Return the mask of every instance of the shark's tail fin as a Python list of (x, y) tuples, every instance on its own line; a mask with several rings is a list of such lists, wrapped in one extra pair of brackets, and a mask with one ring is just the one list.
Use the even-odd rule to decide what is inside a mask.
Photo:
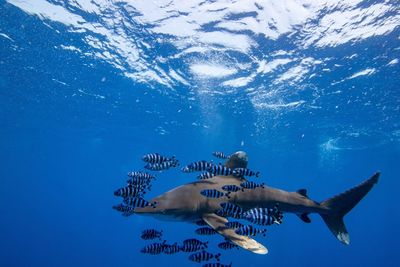
[(324, 214), (321, 214), (321, 216), (331, 231), (338, 240), (347, 245), (350, 243), (350, 238), (344, 223), (343, 218), (354, 206), (358, 204), (361, 199), (368, 193), (377, 182), (380, 175), (380, 173), (378, 172), (371, 177), (367, 180), (356, 186), (340, 194), (326, 200), (321, 203), (321, 206), (328, 209), (328, 212)]

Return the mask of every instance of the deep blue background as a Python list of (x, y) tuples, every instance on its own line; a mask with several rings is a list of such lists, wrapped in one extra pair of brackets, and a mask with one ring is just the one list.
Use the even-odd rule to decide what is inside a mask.
[[(112, 195), (113, 191), (124, 184), (126, 172), (142, 168), (141, 156), (145, 153), (156, 152), (177, 156), (183, 163), (211, 157), (210, 152), (218, 150), (230, 153), (241, 149), (249, 153), (250, 167), (261, 171), (263, 179), (271, 186), (289, 190), (307, 188), (310, 198), (320, 201), (354, 186), (378, 170), (382, 172), (381, 180), (371, 192), (345, 219), (351, 238), (351, 246), (341, 245), (331, 234), (318, 215), (312, 215), (312, 224), (305, 224), (293, 215), (286, 215), (284, 225), (271, 228), (266, 239), (259, 238), (271, 252), (263, 257), (243, 250), (234, 250), (223, 255), (222, 263), (233, 262), (233, 266), (399, 266), (400, 262), (397, 256), (400, 218), (398, 204), (400, 146), (399, 141), (399, 66), (385, 68), (380, 60), (372, 60), (378, 55), (390, 55), (398, 58), (398, 30), (387, 36), (368, 39), (355, 46), (343, 46), (337, 50), (318, 52), (340, 57), (340, 53), (351, 54), (352, 50), (359, 52), (362, 60), (355, 69), (366, 68), (372, 64), (381, 70), (367, 79), (352, 80), (340, 85), (344, 89), (355, 85), (356, 89), (339, 96), (327, 94), (319, 99), (322, 109), (314, 111), (297, 111), (268, 114), (259, 114), (246, 102), (234, 107), (231, 96), (209, 106), (196, 102), (189, 107), (183, 87), (181, 96), (167, 96), (123, 77), (104, 63), (86, 58), (69, 51), (62, 52), (54, 47), (69, 34), (56, 34), (36, 19), (6, 4), (0, 8), (0, 26), (13, 36), (14, 42), (0, 37), (0, 266), (199, 266), (186, 260), (188, 254), (149, 256), (138, 252), (145, 243), (139, 237), (141, 230), (150, 227), (163, 229), (168, 242), (180, 241), (194, 236), (195, 226), (184, 223), (164, 223), (151, 218), (135, 216), (124, 218), (110, 208), (119, 201)], [(195, 178), (176, 170), (172, 170), (158, 175), (149, 198)], [(322, 143), (339, 136), (341, 149), (323, 150)], [(372, 102), (372, 109), (358, 104), (346, 106), (347, 99), (359, 97)], [(343, 134), (343, 129), (366, 129), (369, 134), (352, 138)], [(327, 80), (322, 78), (313, 82), (321, 87), (350, 74), (336, 72), (337, 77)], [(264, 120), (265, 127), (260, 132), (255, 130), (253, 122)], [(210, 237), (214, 253), (221, 236)], [(205, 120), (211, 127), (203, 128), (191, 124)], [(156, 129), (160, 126), (167, 129), (167, 133), (163, 135)], [(337, 104), (343, 107), (341, 112), (332, 112)], [(234, 108), (240, 109), (242, 113), (233, 113)], [(89, 94), (104, 95), (104, 99)], [(68, 83), (63, 85), (52, 79)]]

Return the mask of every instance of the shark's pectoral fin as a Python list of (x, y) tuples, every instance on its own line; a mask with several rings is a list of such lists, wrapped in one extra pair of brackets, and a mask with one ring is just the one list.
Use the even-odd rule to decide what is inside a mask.
[(234, 243), (245, 249), (258, 254), (267, 254), (268, 252), (267, 248), (253, 239), (249, 238), (249, 237), (236, 234), (234, 230), (225, 226), (228, 221), (226, 218), (219, 216), (215, 214), (203, 214), (203, 220), (209, 225), (220, 234)]

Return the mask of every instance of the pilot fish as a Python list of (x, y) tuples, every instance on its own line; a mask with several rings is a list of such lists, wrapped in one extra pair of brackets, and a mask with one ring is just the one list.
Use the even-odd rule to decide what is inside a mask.
[(215, 175), (223, 175), (225, 176), (232, 175), (232, 169), (227, 167), (223, 165), (213, 165), (207, 169), (207, 171)]
[(241, 215), (243, 212), (242, 208), (232, 203), (226, 202), (228, 203), (221, 203), (220, 206), (222, 207), (222, 211), (229, 216), (235, 218), (241, 218)]
[(181, 251), (186, 252), (194, 252), (199, 250), (206, 249), (208, 246), (208, 240), (207, 242), (203, 242), (199, 240), (192, 238), (190, 239), (188, 239), (184, 240), (182, 246), (180, 247)]
[(283, 213), (278, 210), (278, 206), (273, 207), (275, 208), (257, 208), (251, 209), (246, 212), (242, 214), (242, 218), (259, 225), (264, 225), (281, 224), (283, 216), (282, 214)]
[(171, 245), (165, 245), (163, 253), (164, 252), (166, 254), (174, 254), (180, 251), (180, 247), (176, 244), (178, 243), (175, 243)]
[(142, 231), (141, 238), (145, 240), (149, 240), (156, 239), (156, 238), (161, 239), (163, 230), (159, 231), (158, 231), (154, 229), (147, 229)]
[(260, 172), (255, 172), (249, 169), (245, 168), (235, 168), (232, 172), (233, 175), (237, 177), (250, 176), (254, 176), (259, 177)]
[(262, 233), (264, 237), (267, 230), (265, 229), (258, 229), (250, 225), (246, 225), (248, 226), (244, 226), (235, 230), (236, 233), (240, 235), (249, 236), (255, 236), (260, 233), (261, 235)]
[(228, 198), (230, 198), (230, 192), (224, 193), (215, 189), (205, 189), (201, 191), (200, 190), (200, 194), (208, 198), (220, 198), (226, 196)]
[(142, 208), (147, 206), (151, 206), (155, 208), (155, 203), (151, 203), (147, 201), (142, 198), (138, 197), (129, 197), (124, 199), (123, 202), (129, 206), (134, 207), (140, 207)]
[(207, 261), (213, 258), (214, 258), (218, 261), (221, 254), (219, 253), (215, 254), (215, 255), (210, 253), (203, 250), (203, 251), (196, 253), (193, 254), (189, 256), (189, 260), (197, 262)]
[(212, 155), (218, 158), (223, 159), (229, 159), (229, 156), (226, 155), (222, 152), (213, 152)]
[(200, 235), (213, 235), (217, 233), (215, 230), (209, 227), (201, 227), (203, 228), (199, 228), (195, 230), (196, 233)]
[(145, 165), (144, 168), (149, 169), (147, 170), (157, 171), (166, 170), (172, 167), (176, 167), (179, 166), (179, 162), (175, 160), (171, 161), (165, 161), (161, 163), (150, 163)]
[(242, 189), (240, 188), (242, 187), (240, 187), (236, 185), (225, 185), (221, 187), (223, 188), (222, 189), (225, 191), (232, 192), (236, 192)]
[(239, 228), (244, 226), (243, 224), (237, 221), (233, 221), (225, 223), (225, 226), (229, 228), (234, 229)]
[(201, 180), (209, 179), (215, 176), (215, 175), (209, 172), (204, 172), (197, 176), (198, 179)]
[(128, 197), (138, 197), (142, 196), (145, 192), (143, 187), (138, 187), (130, 185), (123, 188), (121, 188), (115, 191), (114, 194), (115, 196)]
[(252, 181), (247, 181), (240, 184), (240, 185), (242, 188), (242, 192), (243, 190), (244, 189), (254, 189), (258, 187), (264, 188), (264, 183), (259, 184)]
[(181, 169), (183, 173), (184, 172), (189, 172), (200, 171), (204, 171), (211, 167), (213, 164), (212, 162), (208, 162), (204, 160), (201, 161), (193, 162), (187, 165)]
[(169, 161), (176, 161), (175, 156), (174, 156), (170, 158), (163, 156), (158, 153), (149, 153), (151, 154), (147, 154), (142, 157), (142, 160), (148, 163), (155, 164), (157, 164)]
[(159, 254), (163, 252), (165, 248), (166, 244), (166, 243), (165, 239), (163, 243), (156, 243), (150, 244), (142, 248), (141, 251), (143, 253), (145, 253), (153, 255)]
[(132, 178), (135, 177), (142, 179), (146, 179), (148, 180), (155, 179), (155, 176), (150, 174), (146, 172), (134, 171), (130, 172), (128, 172), (127, 176), (132, 177)]

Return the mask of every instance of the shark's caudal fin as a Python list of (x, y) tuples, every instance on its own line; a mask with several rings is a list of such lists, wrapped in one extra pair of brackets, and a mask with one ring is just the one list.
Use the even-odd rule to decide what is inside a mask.
[(368, 193), (377, 182), (380, 174), (381, 173), (377, 172), (371, 177), (367, 180), (356, 186), (340, 194), (326, 200), (321, 203), (321, 206), (330, 210), (325, 214), (321, 214), (321, 216), (331, 231), (338, 240), (347, 245), (350, 243), (350, 238), (343, 221), (343, 217)]

